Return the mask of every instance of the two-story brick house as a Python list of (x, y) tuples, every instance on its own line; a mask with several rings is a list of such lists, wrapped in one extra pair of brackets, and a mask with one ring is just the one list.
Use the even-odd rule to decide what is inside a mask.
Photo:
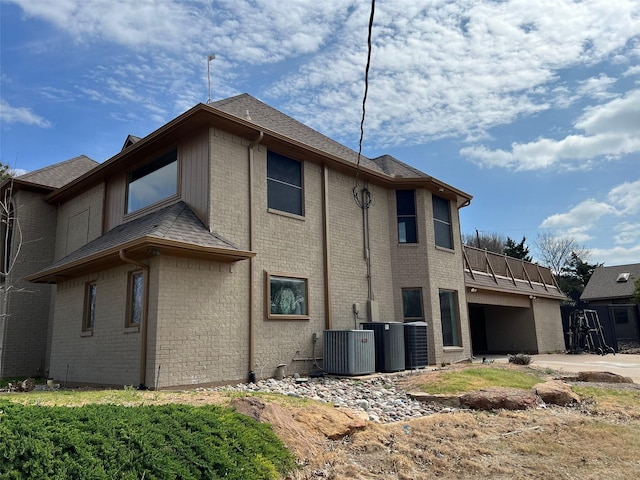
[(271, 376), (278, 365), (287, 364), (287, 372), (307, 371), (322, 352), (322, 332), (326, 329), (353, 329), (361, 321), (425, 320), (428, 324), (428, 351), (430, 364), (467, 359), (471, 353), (458, 209), (469, 204), (472, 197), (389, 156), (357, 159), (358, 154), (246, 94), (209, 104), (196, 106), (144, 138), (129, 137), (120, 153), (60, 187), (45, 192), (30, 214), (52, 223), (56, 235), (47, 236), (51, 262), (26, 278), (36, 284), (56, 284), (50, 311), (41, 313), (43, 325), (50, 325), (50, 351), (45, 367), (49, 376), (61, 381), (119, 385), (128, 384), (164, 387), (244, 380), (252, 370), (260, 376)]

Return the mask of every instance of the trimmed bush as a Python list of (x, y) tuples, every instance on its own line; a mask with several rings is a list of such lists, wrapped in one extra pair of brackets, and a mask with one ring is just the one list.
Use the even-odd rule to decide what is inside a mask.
[(196, 479), (276, 479), (294, 467), (295, 460), (269, 426), (225, 408), (216, 406), (198, 407), (174, 405), (130, 407), (113, 405), (86, 405), (82, 407), (42, 407), (0, 402), (0, 479), (15, 479), (47, 478), (52, 479)]

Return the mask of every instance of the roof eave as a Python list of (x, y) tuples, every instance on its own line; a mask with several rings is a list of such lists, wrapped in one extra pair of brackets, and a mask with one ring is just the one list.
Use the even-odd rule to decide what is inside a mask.
[(158, 255), (166, 255), (213, 260), (223, 263), (232, 263), (254, 257), (255, 252), (230, 248), (202, 246), (173, 240), (161, 239), (154, 237), (144, 237), (110, 248), (55, 268), (49, 268), (25, 277), (27, 281), (35, 283), (54, 283), (116, 266), (123, 265), (119, 255), (119, 251), (125, 251), (130, 258), (140, 260)]

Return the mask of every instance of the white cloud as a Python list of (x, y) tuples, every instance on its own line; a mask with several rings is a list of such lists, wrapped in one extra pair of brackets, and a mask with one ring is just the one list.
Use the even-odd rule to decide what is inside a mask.
[(640, 152), (640, 90), (634, 90), (622, 98), (617, 98), (607, 103), (585, 109), (584, 113), (575, 123), (575, 128), (585, 131), (585, 135), (569, 135), (560, 140), (544, 138), (525, 144), (513, 143), (510, 151), (489, 149), (484, 146), (472, 146), (461, 149), (460, 153), (470, 158), (480, 165), (488, 167), (500, 167), (518, 170), (534, 170), (557, 166), (568, 168), (589, 168), (593, 159), (600, 157), (612, 158), (631, 153)]
[(34, 125), (43, 128), (48, 128), (52, 126), (51, 122), (36, 114), (30, 109), (26, 107), (16, 107), (12, 106), (5, 101), (0, 99), (0, 119), (2, 123), (10, 124), (19, 123), (29, 125)]
[(596, 248), (590, 249), (590, 257), (596, 259), (598, 263), (603, 263), (607, 266), (620, 265), (635, 263), (638, 263), (640, 256), (640, 243), (629, 247), (617, 246), (610, 248)]
[[(606, 201), (601, 201), (591, 198), (583, 201), (571, 208), (567, 212), (550, 215), (541, 222), (540, 228), (553, 229), (556, 235), (570, 237), (580, 244), (584, 244), (597, 237), (610, 239), (611, 248), (590, 248), (591, 256), (599, 262), (611, 264), (637, 263), (640, 259), (640, 224), (636, 215), (640, 210), (640, 179), (632, 182), (626, 182), (611, 188), (606, 197)], [(609, 232), (605, 236), (602, 232)]]
[(640, 179), (632, 182), (626, 182), (612, 189), (608, 195), (608, 200), (614, 205), (615, 205), (619, 213), (623, 215), (631, 215), (640, 212)]
[(579, 86), (576, 92), (581, 96), (586, 96), (598, 99), (607, 99), (617, 96), (609, 91), (610, 87), (616, 83), (616, 79), (612, 78), (605, 74), (602, 74), (597, 77), (594, 77), (578, 82)]
[(614, 242), (618, 245), (624, 245), (633, 243), (640, 242), (640, 223), (623, 222), (615, 227), (615, 231)]
[[(585, 96), (603, 98), (614, 80), (604, 75), (558, 87), (559, 72), (577, 66), (592, 65), (622, 54), (640, 32), (638, 3), (634, 0), (575, 2), (568, 0), (517, 0), (507, 2), (460, 0), (398, 0), (377, 4), (373, 35), (373, 51), (366, 131), (370, 145), (410, 145), (451, 136), (469, 140), (487, 138), (489, 129), (547, 110), (553, 106), (570, 104)], [(256, 65), (262, 65), (265, 78), (262, 91), (249, 93), (278, 102), (287, 112), (341, 141), (357, 139), (363, 83), (369, 3), (353, 0), (311, 1), (231, 0), (197, 1), (153, 0), (134, 2), (129, 0), (11, 0), (20, 5), (27, 16), (47, 21), (82, 45), (111, 43), (122, 46), (122, 57), (112, 66), (109, 59), (97, 59), (111, 79), (119, 79), (118, 86), (112, 84), (111, 101), (157, 103), (159, 97), (171, 95), (179, 112), (206, 98), (206, 54), (216, 53), (212, 76), (214, 99), (244, 91), (250, 78), (255, 81)], [(81, 85), (86, 92), (99, 91), (103, 80), (96, 71), (92, 84)], [(557, 18), (563, 19), (562, 28), (558, 28)], [(100, 95), (89, 95), (101, 102)]]
[(554, 214), (544, 219), (540, 226), (542, 228), (562, 228), (579, 227), (596, 221), (605, 215), (610, 214), (616, 214), (615, 208), (605, 203), (597, 201), (593, 199), (588, 199), (575, 206), (565, 213)]

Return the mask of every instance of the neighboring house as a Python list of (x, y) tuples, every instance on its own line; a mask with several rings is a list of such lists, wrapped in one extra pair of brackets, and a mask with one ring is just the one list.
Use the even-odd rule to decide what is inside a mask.
[(353, 330), (366, 321), (426, 321), (428, 325), (428, 361), (432, 364), (462, 360), (472, 356), (458, 209), (470, 204), (471, 196), (388, 156), (368, 159), (244, 93), (218, 102), (197, 105), (144, 138), (128, 136), (120, 153), (71, 181), (42, 192), (32, 211), (40, 223), (50, 223), (46, 258), (27, 279), (37, 285), (56, 284), (50, 310), (38, 312), (38, 323), (50, 328), (50, 352), (41, 363), (49, 376), (65, 382), (111, 385), (133, 384), (160, 388), (247, 380), (252, 370), (259, 377), (271, 377), (280, 364), (287, 364), (286, 373), (305, 373), (321, 365), (323, 329)]
[(597, 267), (594, 271), (581, 296), (580, 300), (586, 304), (586, 308), (595, 309), (598, 313), (601, 321), (605, 322), (608, 316), (615, 333), (615, 339), (611, 339), (622, 349), (631, 346), (635, 347), (640, 346), (640, 307), (634, 303), (633, 295), (636, 280), (640, 278), (640, 263), (633, 264), (603, 267)]
[[(0, 378), (15, 377), (25, 375), (44, 375), (48, 364), (52, 324), (50, 320), (55, 290), (50, 285), (25, 282), (24, 277), (38, 271), (52, 263), (54, 256), (58, 208), (43, 201), (47, 195), (97, 166), (97, 162), (85, 156), (80, 156), (30, 173), (14, 179), (7, 179), (0, 184), (1, 197), (3, 202), (2, 221), (0, 225), (0, 273)], [(59, 246), (69, 252), (92, 239), (86, 236), (86, 232), (79, 231), (68, 237), (68, 244)]]

